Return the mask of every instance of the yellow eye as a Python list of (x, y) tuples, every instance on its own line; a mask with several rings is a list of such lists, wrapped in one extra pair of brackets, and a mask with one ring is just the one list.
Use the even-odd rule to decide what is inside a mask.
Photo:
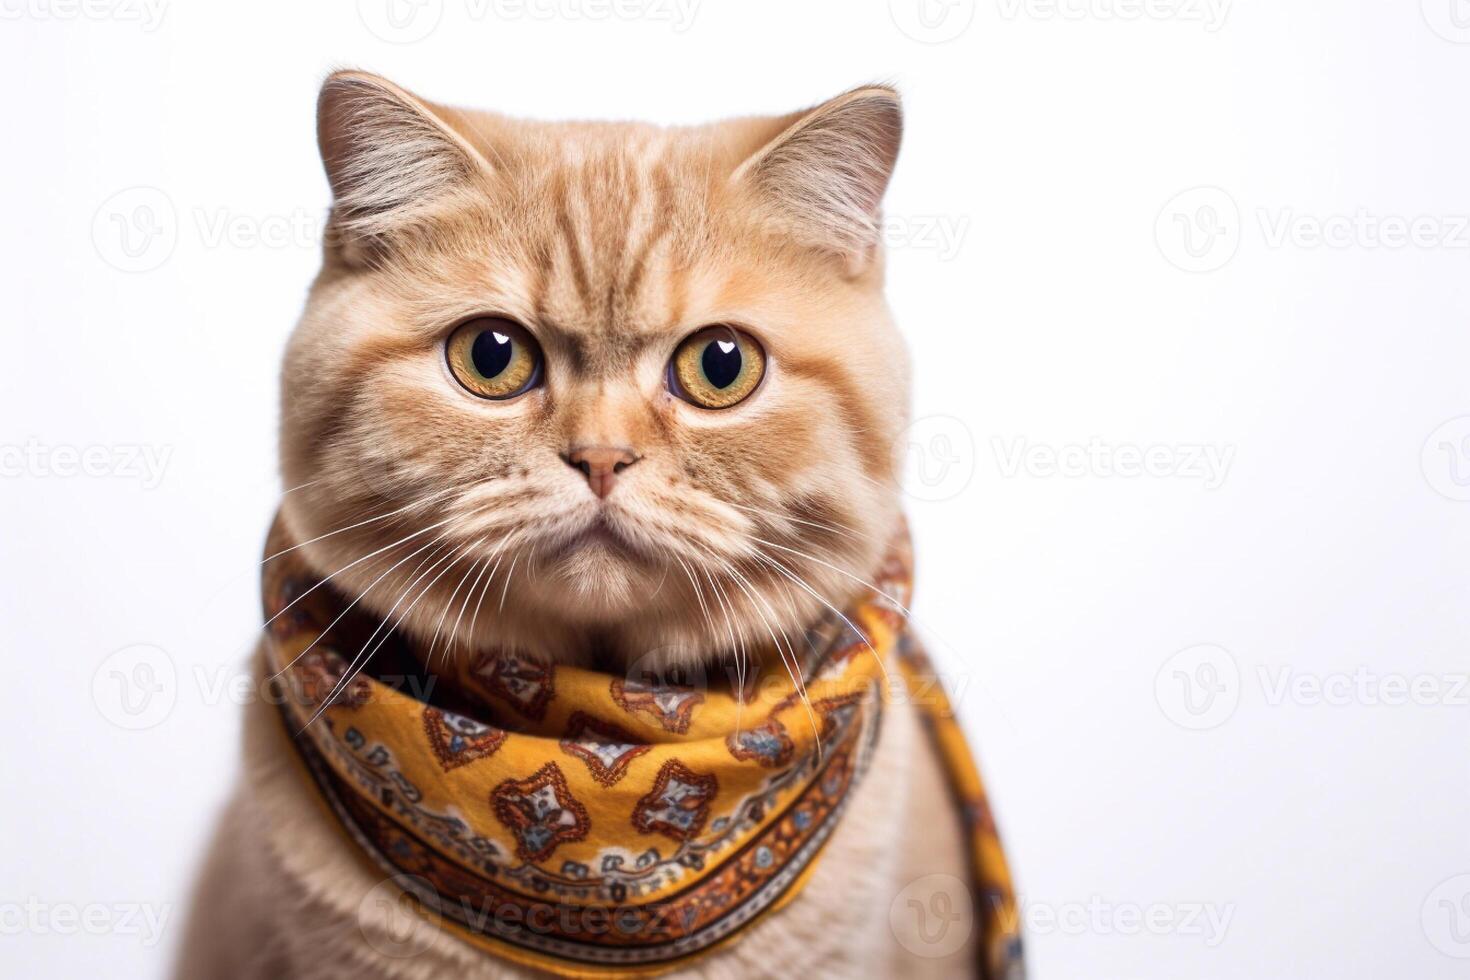
[(704, 408), (721, 409), (733, 406), (748, 397), (761, 382), (765, 367), (765, 354), (754, 339), (728, 326), (715, 326), (701, 329), (681, 343), (671, 362), (671, 388), (685, 400)]
[(541, 351), (530, 333), (514, 321), (496, 317), (482, 317), (461, 324), (449, 337), (446, 348), (449, 367), (457, 380), (472, 393), (487, 399), (508, 399), (527, 391), (539, 382), (541, 373)]

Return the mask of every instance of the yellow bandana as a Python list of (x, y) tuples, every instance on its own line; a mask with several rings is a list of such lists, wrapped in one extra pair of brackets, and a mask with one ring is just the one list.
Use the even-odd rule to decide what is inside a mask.
[[(316, 784), (355, 845), (441, 926), (496, 955), (561, 976), (643, 976), (663, 973), (738, 937), (751, 923), (791, 902), (805, 883), (870, 760), (889, 684), (907, 684), (946, 763), (970, 842), (984, 977), (1018, 977), (1020, 952), (1010, 880), (977, 772), (939, 683), (904, 626), (911, 576), (906, 542), (887, 561), (871, 594), (843, 616), (824, 621), (797, 645), (799, 687), (781, 663), (743, 677), (678, 686), (546, 663), (502, 649), (454, 655), (439, 676), (427, 673), (397, 632), (373, 638), (376, 616), (359, 615), (291, 551), (266, 563), (264, 602), (270, 625), (265, 672), (277, 677), (283, 721)], [(267, 544), (274, 556), (293, 545), (279, 519)], [(367, 651), (365, 668), (343, 683), (359, 650)]]

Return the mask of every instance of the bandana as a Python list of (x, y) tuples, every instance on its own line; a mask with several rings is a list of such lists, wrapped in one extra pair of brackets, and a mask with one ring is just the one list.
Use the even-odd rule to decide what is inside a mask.
[(749, 926), (787, 905), (803, 888), (868, 765), (877, 739), (885, 698), (900, 690), (916, 704), (947, 772), (968, 840), (982, 976), (994, 980), (1021, 976), (1020, 944), (1010, 877), (976, 768), (935, 673), (905, 627), (912, 568), (906, 537), (894, 548), (871, 592), (846, 612), (823, 620), (766, 668), (668, 683), (635, 669), (626, 676), (546, 663), (505, 648), (441, 655), (441, 668), (430, 673), (397, 631), (378, 633), (379, 618), (355, 608), (306, 567), (279, 518), (269, 538), (263, 592), (269, 628), (264, 671), (273, 678), (284, 726), (314, 784), (354, 846), (430, 921), (496, 956), (565, 977), (649, 976), (667, 972), (739, 938)]

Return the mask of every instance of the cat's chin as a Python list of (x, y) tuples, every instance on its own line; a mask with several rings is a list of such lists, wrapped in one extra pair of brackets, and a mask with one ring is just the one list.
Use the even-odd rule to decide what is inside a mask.
[(563, 548), (548, 564), (542, 583), (547, 599), (560, 608), (563, 614), (592, 623), (610, 624), (625, 619), (644, 606), (663, 574), (619, 539), (605, 532), (593, 531), (579, 538), (569, 547)]

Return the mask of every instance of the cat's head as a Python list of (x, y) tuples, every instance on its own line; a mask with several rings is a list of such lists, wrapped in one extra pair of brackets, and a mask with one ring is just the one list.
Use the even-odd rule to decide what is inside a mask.
[(898, 518), (893, 445), (906, 420), (907, 360), (883, 300), (878, 208), (900, 145), (901, 113), (897, 94), (884, 86), (853, 90), (809, 111), (684, 128), (614, 123), (535, 123), (433, 105), (374, 75), (347, 71), (328, 78), (319, 101), (319, 141), (334, 199), (323, 268), (287, 353), (283, 379), (282, 459), (287, 523), (314, 567), (347, 595), (413, 631), (569, 658), (608, 648), (630, 657), (657, 650), (674, 659), (762, 647), (850, 599), (871, 576)]

